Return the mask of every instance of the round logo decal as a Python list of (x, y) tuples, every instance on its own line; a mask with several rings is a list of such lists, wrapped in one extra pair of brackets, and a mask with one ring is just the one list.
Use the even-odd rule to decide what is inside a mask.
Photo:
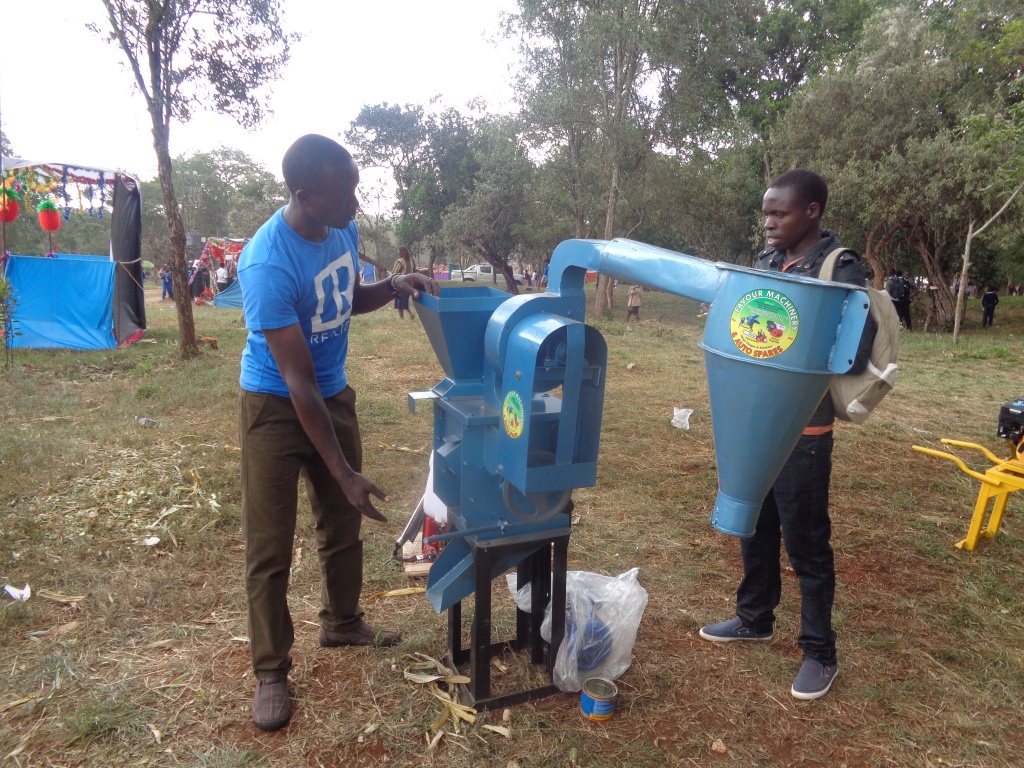
[(513, 390), (508, 393), (505, 398), (503, 404), (502, 412), (504, 428), (507, 434), (514, 439), (519, 438), (523, 431), (524, 413), (524, 409), (522, 401), (518, 393)]
[(758, 289), (746, 293), (737, 303), (732, 312), (730, 323), (731, 336), (738, 349), (745, 355), (758, 359), (775, 357), (785, 351), (794, 343), (799, 331), (799, 316), (795, 305), (786, 295), (768, 289)]

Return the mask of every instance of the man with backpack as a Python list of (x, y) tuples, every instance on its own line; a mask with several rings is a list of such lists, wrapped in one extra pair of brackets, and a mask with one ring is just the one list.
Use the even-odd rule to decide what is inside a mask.
[[(831, 396), (825, 395), (762, 504), (754, 535), (741, 540), (743, 577), (737, 590), (736, 617), (703, 627), (699, 633), (702, 638), (717, 643), (737, 641), (771, 641), (782, 588), (780, 557), (783, 540), (801, 590), (801, 629), (797, 642), (803, 653), (803, 662), (790, 691), (797, 700), (817, 700), (829, 691), (837, 675), (836, 636), (831, 624), (836, 581), (828, 503), (835, 410)], [(859, 257), (841, 246), (833, 233), (819, 227), (829, 192), (824, 178), (812, 171), (797, 168), (778, 177), (764, 195), (763, 206), (768, 248), (757, 256), (755, 268), (817, 278), (830, 253), (840, 250), (831, 275), (833, 280), (859, 286), (867, 285)], [(877, 326), (869, 320), (852, 370), (855, 374), (866, 366)], [(788, 397), (787, 392), (765, 392), (766, 401)]]
[(892, 300), (901, 324), (905, 324), (908, 331), (912, 330), (912, 320), (910, 312), (911, 301), (914, 293), (914, 285), (910, 277), (910, 272), (904, 272), (902, 277), (896, 269), (892, 269), (885, 283), (885, 290)]
[(982, 300), (983, 313), (982, 318), (982, 328), (991, 327), (994, 321), (994, 314), (996, 306), (999, 302), (998, 292), (995, 287), (990, 287), (987, 292), (983, 295)]

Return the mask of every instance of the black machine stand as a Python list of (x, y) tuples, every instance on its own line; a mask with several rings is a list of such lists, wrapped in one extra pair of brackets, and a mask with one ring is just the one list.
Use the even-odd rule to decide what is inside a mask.
[[(546, 664), (549, 680), (565, 631), (567, 559), (569, 535), (543, 539), (540, 548), (520, 561), (517, 567), (518, 585), (531, 584), (531, 610), (526, 612), (516, 608), (516, 637), (512, 640), (492, 643), (492, 559), (505, 547), (523, 547), (523, 541), (492, 540), (473, 544), (473, 559), (475, 582), (474, 607), (469, 648), (462, 648), (462, 604), (458, 601), (448, 609), (448, 655), (445, 660), (448, 666), (456, 669), (468, 660), (470, 683), (460, 686), (462, 702), (479, 710), (509, 706), (546, 697), (559, 691), (553, 684), (497, 696), (491, 696), (491, 660), (497, 654), (529, 647), (532, 664)], [(551, 642), (545, 642), (539, 633), (549, 599), (552, 606)]]

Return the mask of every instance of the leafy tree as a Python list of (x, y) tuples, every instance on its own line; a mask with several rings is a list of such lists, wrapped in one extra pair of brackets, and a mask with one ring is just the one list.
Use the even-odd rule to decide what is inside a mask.
[(729, 21), (735, 28), (735, 52), (723, 51), (721, 55), (710, 59), (711, 66), (721, 62), (713, 74), (721, 87), (721, 97), (735, 109), (735, 115), (741, 125), (749, 129), (762, 147), (765, 185), (777, 174), (771, 153), (771, 138), (775, 126), (788, 109), (795, 95), (814, 77), (828, 70), (843, 59), (858, 43), (863, 25), (879, 4), (870, 0), (833, 0), (824, 4), (818, 0), (755, 0), (742, 6)]
[(564, 211), (576, 239), (595, 236), (594, 228), (604, 195), (602, 191), (604, 184), (598, 173), (603, 170), (596, 161), (600, 150), (598, 124), (591, 87), (595, 77), (593, 63), (579, 42), (585, 32), (586, 15), (570, 5), (531, 2), (520, 4), (520, 13), (507, 19), (506, 35), (520, 39), (519, 49), (525, 65), (517, 78), (517, 88), (523, 103), (522, 118), (526, 127), (525, 137), (537, 152), (543, 155), (542, 175), (543, 187), (548, 203)]
[[(189, 230), (204, 236), (242, 238), (251, 236), (275, 211), (287, 202), (287, 191), (284, 185), (262, 166), (240, 150), (222, 148), (209, 152), (197, 153), (187, 157), (181, 156), (174, 159), (172, 177), (175, 189), (181, 191), (180, 203), (182, 220)], [(171, 255), (167, 219), (159, 181), (141, 183), (143, 210), (143, 257), (157, 265), (171, 262)]]
[(159, 268), (165, 264), (170, 264), (172, 259), (171, 245), (168, 235), (168, 228), (160, 182), (156, 180), (140, 182), (142, 230), (141, 236), (142, 258), (151, 262)]
[(246, 237), (251, 235), (280, 207), (287, 202), (287, 189), (272, 174), (241, 150), (220, 148), (209, 152), (197, 153), (187, 158), (176, 158), (173, 176), (175, 188), (181, 190), (183, 218), (188, 231), (195, 231), (204, 236), (233, 237)]
[[(264, 109), (256, 94), (261, 86), (277, 78), (288, 58), (290, 45), (297, 37), (284, 33), (279, 22), (279, 0), (102, 0), (110, 25), (105, 37), (122, 50), (150, 115), (159, 176), (170, 239), (174, 288), (182, 355), (190, 356), (198, 353), (192, 310), (186, 286), (185, 229), (174, 184), (169, 131), (174, 120), (187, 121), (196, 107), (206, 106), (231, 115), (248, 128), (261, 122)], [(89, 25), (97, 33), (99, 25)]]
[(462, 204), (452, 206), (445, 214), (443, 231), (448, 240), (459, 243), (503, 273), (509, 290), (518, 293), (509, 262), (518, 245), (515, 235), (516, 225), (522, 221), (530, 187), (533, 167), (519, 138), (514, 123), (506, 119), (496, 119), (480, 126), (472, 146), (479, 168), (472, 191)]
[[(605, 196), (603, 236), (606, 240), (615, 237), (624, 171), (639, 149), (646, 155), (653, 141), (657, 106), (646, 85), (654, 78), (654, 53), (658, 48), (664, 5), (656, 0), (597, 0), (569, 2), (562, 0), (518, 0), (518, 13), (509, 18), (508, 33), (519, 36), (526, 63), (520, 82), (528, 115), (546, 116), (545, 124), (555, 143), (564, 138), (571, 181), (569, 205), (573, 212), (577, 233), (583, 228), (585, 220), (583, 188), (585, 152), (590, 145), (599, 147)], [(612, 300), (612, 281), (601, 274), (595, 304), (595, 318), (600, 319)]]
[(758, 167), (760, 160), (757, 147), (725, 148), (714, 155), (704, 152), (693, 152), (687, 162), (682, 163), (675, 157), (661, 155), (653, 165), (651, 179), (653, 203), (636, 234), (639, 239), (663, 247), (715, 261), (735, 263), (748, 262), (754, 252), (753, 235), (764, 189)]
[(428, 113), (423, 107), (382, 104), (363, 107), (345, 136), (361, 165), (389, 168), (397, 185), (395, 236), (400, 244), (425, 243), (431, 247), (431, 265), (436, 258), (435, 247), (445, 211), (463, 199), (480, 165), (470, 147), (474, 130), (473, 122), (451, 107), (438, 113)]
[[(877, 285), (897, 255), (890, 247), (902, 241), (915, 253), (934, 290), (940, 321), (954, 319), (956, 298), (950, 290), (962, 245), (972, 237), (972, 221), (988, 221), (1024, 177), (1019, 157), (1020, 137), (1014, 128), (1012, 86), (1004, 86), (1000, 78), (978, 79), (969, 74), (964, 58), (973, 47), (960, 41), (952, 46), (946, 29), (936, 24), (935, 14), (944, 4), (938, 3), (926, 15), (906, 6), (881, 11), (865, 26), (861, 46), (836, 69), (800, 91), (780, 126), (774, 152), (785, 161), (817, 168), (833, 180), (830, 221), (837, 222), (848, 243), (863, 243), (865, 257), (873, 268)], [(975, 112), (964, 133), (962, 120), (968, 109)], [(987, 82), (987, 93), (976, 92), (980, 84)], [(1004, 23), (1009, 39), (1015, 25)], [(988, 30), (974, 37), (989, 40)]]
[[(908, 205), (925, 217), (934, 199), (919, 208), (908, 190), (919, 196), (925, 187), (938, 193), (938, 186), (927, 187), (921, 174), (934, 172), (931, 168), (917, 167), (907, 159), (908, 147), (918, 148), (944, 130), (946, 119), (937, 106), (953, 75), (946, 61), (933, 56), (931, 34), (926, 21), (909, 9), (895, 9), (878, 14), (866, 26), (861, 46), (841, 67), (800, 90), (779, 126), (774, 152), (781, 163), (815, 168), (831, 179), (833, 192), (827, 218), (842, 232), (846, 242), (863, 244), (861, 251), (874, 272), (877, 288), (893, 262), (884, 251), (899, 231), (915, 228), (915, 249), (924, 245), (922, 222), (911, 215)], [(939, 272), (948, 267), (944, 258), (931, 252), (933, 267)]]

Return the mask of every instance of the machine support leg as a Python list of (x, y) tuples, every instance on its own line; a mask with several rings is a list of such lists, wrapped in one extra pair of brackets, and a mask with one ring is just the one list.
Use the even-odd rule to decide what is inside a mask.
[(488, 548), (478, 548), (474, 559), (475, 573), (475, 605), (471, 636), (470, 664), (471, 670), (469, 692), (474, 701), (490, 698), (491, 625), (492, 620), (491, 565), (491, 554)]
[(531, 604), (528, 619), (530, 626), (529, 646), (532, 664), (542, 664), (545, 660), (545, 644), (540, 632), (545, 610), (550, 600), (551, 584), (551, 546), (547, 544), (531, 556)]
[(567, 559), (569, 537), (565, 536), (554, 540), (552, 556), (553, 564), (553, 576), (551, 597), (552, 615), (551, 641), (548, 647), (548, 672), (552, 675), (558, 651), (563, 641), (565, 632)]
[[(462, 620), (461, 601), (448, 608), (448, 655), (445, 662), (455, 669), (468, 660), (470, 683), (461, 686), (463, 702), (479, 709), (490, 709), (542, 698), (556, 693), (558, 689), (552, 684), (513, 693), (492, 697), (490, 681), (491, 659), (500, 652), (529, 648), (532, 664), (545, 664), (549, 677), (553, 670), (558, 650), (565, 635), (566, 573), (569, 535), (546, 540), (539, 549), (522, 559), (517, 566), (518, 584), (531, 583), (531, 603), (529, 612), (517, 609), (515, 638), (505, 642), (492, 642), (492, 567), (501, 545), (473, 546), (475, 593), (469, 648), (462, 648)], [(551, 643), (545, 642), (541, 635), (541, 627), (546, 607), (550, 601), (552, 610)]]

